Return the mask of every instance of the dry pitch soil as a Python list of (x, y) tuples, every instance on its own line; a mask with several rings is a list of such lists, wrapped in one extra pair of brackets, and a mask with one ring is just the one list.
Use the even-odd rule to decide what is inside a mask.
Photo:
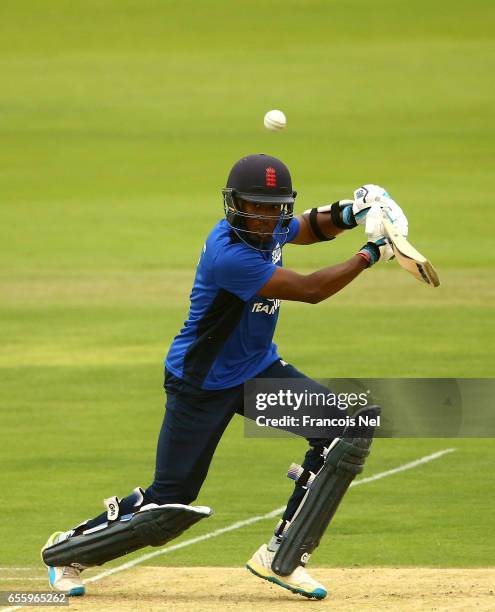
[[(265, 612), (328, 610), (349, 611), (423, 611), (427, 610), (443, 611), (462, 610), (495, 611), (495, 568), (484, 569), (378, 568), (340, 569), (336, 568), (312, 569), (311, 574), (327, 586), (330, 595), (323, 601), (312, 601), (291, 593), (256, 577), (243, 568), (193, 568), (144, 567), (122, 572), (87, 585), (87, 595), (83, 598), (71, 598), (69, 611), (153, 611), (158, 610), (200, 612), (211, 612), (261, 610)], [(46, 588), (36, 581), (29, 584), (29, 590), (41, 590)], [(8, 586), (20, 591), (20, 582)], [(5, 573), (1, 590), (6, 590)], [(56, 610), (52, 607), (44, 610)]]

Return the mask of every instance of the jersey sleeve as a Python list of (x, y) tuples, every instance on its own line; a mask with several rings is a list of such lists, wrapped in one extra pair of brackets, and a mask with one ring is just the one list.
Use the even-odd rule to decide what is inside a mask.
[(294, 216), (289, 223), (288, 230), (289, 228), (289, 230), (286, 242), (290, 242), (296, 238), (299, 232), (300, 227), (300, 223), (298, 219)]
[(262, 253), (256, 251), (252, 249), (229, 249), (219, 254), (214, 265), (214, 278), (218, 286), (236, 295), (244, 301), (247, 301), (255, 295), (268, 281), (275, 271), (276, 265), (269, 261), (264, 259)]

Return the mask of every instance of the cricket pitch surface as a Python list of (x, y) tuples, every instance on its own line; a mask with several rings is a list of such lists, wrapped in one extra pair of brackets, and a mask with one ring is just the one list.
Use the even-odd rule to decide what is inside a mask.
[[(261, 609), (271, 611), (332, 609), (342, 611), (372, 610), (377, 611), (471, 610), (486, 611), (495, 609), (495, 568), (462, 569), (410, 568), (333, 568), (311, 569), (312, 575), (328, 587), (329, 595), (324, 601), (308, 600), (253, 576), (245, 568), (199, 567), (142, 567), (108, 576), (97, 582), (87, 584), (87, 595), (82, 598), (71, 598), (69, 610), (142, 611), (168, 610), (177, 611), (208, 612), (239, 611)], [(35, 590), (32, 582), (29, 590)], [(36, 583), (36, 591), (42, 586)]]

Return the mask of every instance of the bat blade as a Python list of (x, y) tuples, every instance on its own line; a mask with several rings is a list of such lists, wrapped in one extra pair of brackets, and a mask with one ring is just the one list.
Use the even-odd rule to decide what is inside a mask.
[(419, 280), (437, 288), (440, 284), (439, 278), (431, 262), (426, 258), (409, 243), (407, 239), (398, 232), (389, 220), (384, 212), (383, 221), (386, 233), (390, 240), (396, 259), (401, 266)]

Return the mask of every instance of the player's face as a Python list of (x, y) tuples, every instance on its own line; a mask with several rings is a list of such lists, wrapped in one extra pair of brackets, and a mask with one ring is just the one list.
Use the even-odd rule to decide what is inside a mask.
[(271, 240), (271, 236), (278, 222), (281, 211), (281, 204), (275, 205), (260, 203), (255, 203), (241, 200), (240, 205), (243, 212), (252, 215), (258, 215), (266, 218), (245, 218), (246, 229), (255, 233), (257, 238), (265, 242)]

